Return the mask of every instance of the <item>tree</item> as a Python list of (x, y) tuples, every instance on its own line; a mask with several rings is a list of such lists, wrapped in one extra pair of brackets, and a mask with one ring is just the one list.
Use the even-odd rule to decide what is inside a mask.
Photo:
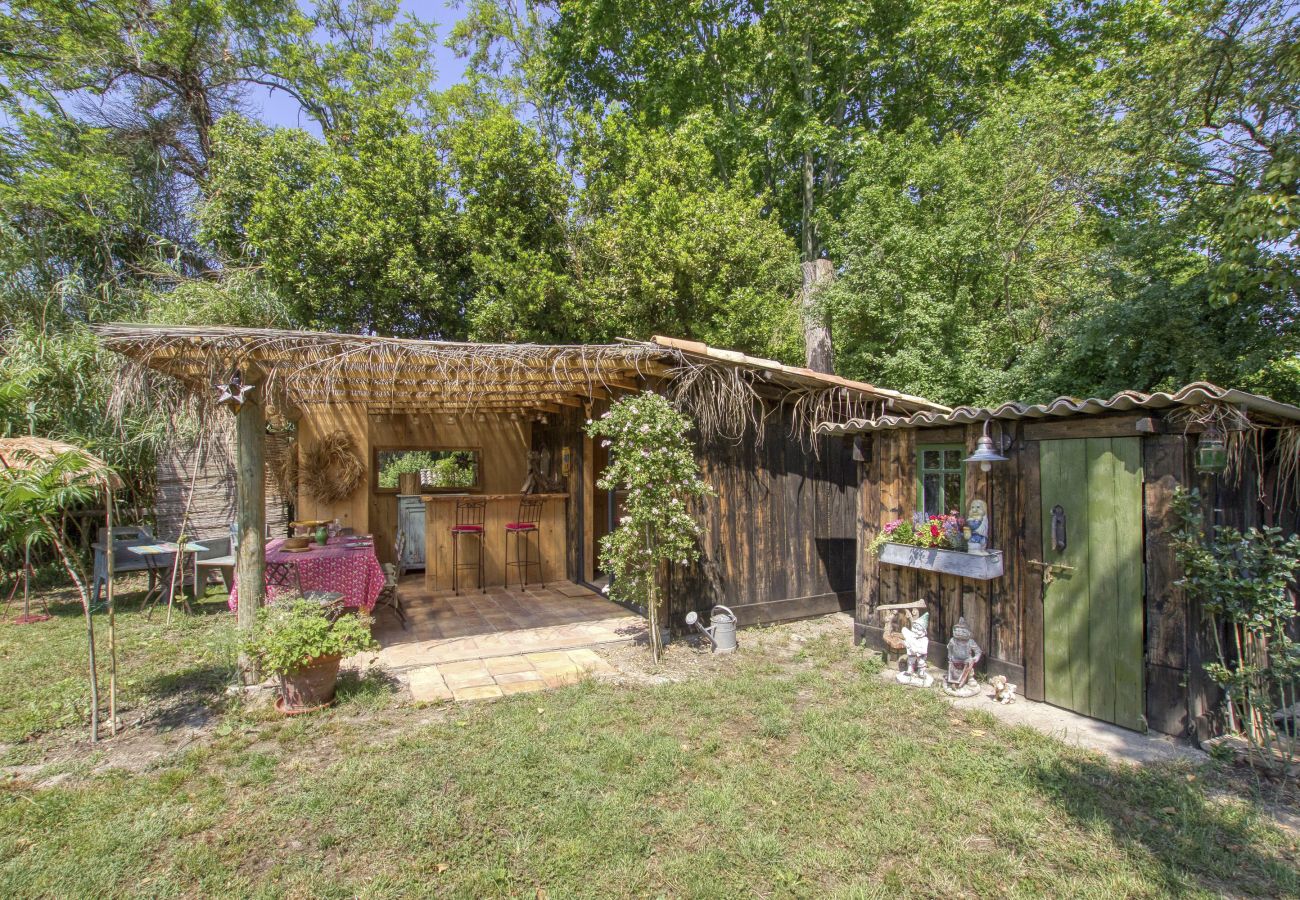
[(211, 180), (211, 198), (202, 210), (203, 234), (228, 257), (258, 267), (285, 299), (297, 324), (320, 329), (455, 339), (465, 337), (464, 311), (470, 262), (456, 219), (451, 173), (437, 147), (395, 111), (378, 109), (365, 113), (347, 139), (320, 140), (298, 129), (265, 129), (240, 118), (223, 119), (214, 134), (218, 153)]
[[(16, 451), (18, 466), (0, 468), (0, 534), (8, 543), (17, 536), (29, 550), (42, 545), (52, 546), (76, 588), (82, 605), (87, 630), (92, 742), (97, 742), (99, 735), (99, 700), (94, 631), (89, 582), (79, 553), (69, 545), (57, 521), (67, 507), (83, 504), (95, 496), (108, 474), (92, 470), (90, 460), (78, 451), (70, 451), (45, 459), (24, 451)], [(115, 710), (115, 701), (111, 698), (110, 709)]]
[(691, 502), (713, 492), (701, 478), (689, 436), (694, 424), (659, 395), (647, 392), (618, 399), (598, 420), (589, 420), (586, 429), (590, 436), (603, 438), (602, 445), (611, 447), (610, 462), (597, 484), (603, 491), (625, 491), (624, 515), (616, 529), (601, 539), (601, 562), (613, 575), (607, 592), (616, 600), (639, 605), (648, 612), (652, 657), (657, 664), (661, 656), (659, 569), (662, 563), (686, 565), (699, 558), (700, 525), (691, 515)]
[(801, 358), (800, 325), (791, 299), (798, 284), (797, 250), (775, 222), (764, 215), (762, 199), (753, 197), (743, 175), (726, 183), (710, 173), (710, 152), (695, 130), (687, 126), (674, 133), (637, 127), (621, 117), (613, 117), (581, 148), (585, 187), (578, 202), (579, 244), (574, 264), (590, 339), (605, 340), (618, 336), (646, 338), (655, 333), (667, 333), (787, 359)]

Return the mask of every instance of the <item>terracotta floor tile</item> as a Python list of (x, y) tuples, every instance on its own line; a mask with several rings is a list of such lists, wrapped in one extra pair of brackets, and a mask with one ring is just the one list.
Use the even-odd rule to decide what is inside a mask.
[(533, 670), (533, 663), (523, 656), (507, 656), (505, 657), (495, 657), (484, 660), (488, 672), (495, 676), (499, 676), (513, 673), (528, 672)]
[(497, 684), (502, 685), (526, 682), (544, 682), (544, 676), (539, 671), (531, 670), (525, 671), (499, 674), (494, 677)]
[(552, 688), (561, 687), (578, 683), (583, 677), (582, 673), (577, 671), (566, 672), (548, 673), (543, 675), (546, 686)]
[(539, 678), (538, 680), (503, 683), (499, 683), (499, 688), (504, 695), (509, 695), (544, 690), (550, 687), (547, 683)]
[(465, 701), (500, 698), (505, 694), (500, 686), (494, 684), (468, 686), (461, 688), (453, 688), (453, 696), (456, 701)]
[(414, 699), (419, 702), (434, 702), (450, 700), (453, 696), (453, 692), (449, 689), (437, 668), (432, 666), (411, 670), (408, 676), (408, 684)]

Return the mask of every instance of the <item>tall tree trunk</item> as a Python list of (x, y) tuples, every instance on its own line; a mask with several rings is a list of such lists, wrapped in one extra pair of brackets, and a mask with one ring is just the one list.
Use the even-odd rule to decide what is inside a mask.
[[(237, 622), (240, 631), (246, 633), (255, 626), (257, 615), (265, 600), (265, 481), (264, 477), (265, 441), (265, 397), (259, 397), (245, 402), (236, 415), (237, 458), (236, 463), (238, 542), (235, 560), (238, 593)], [(244, 684), (256, 684), (260, 679), (259, 668), (255, 659), (242, 650), (239, 657), (239, 668)], [(245, 384), (257, 377), (257, 391), (262, 391), (265, 385), (260, 372), (250, 371), (245, 373)]]
[(830, 327), (826, 316), (819, 306), (820, 295), (834, 279), (834, 270), (830, 261), (825, 258), (802, 262), (803, 283), (800, 298), (800, 308), (804, 327), (806, 367), (815, 371), (830, 374), (834, 373), (833, 353)]

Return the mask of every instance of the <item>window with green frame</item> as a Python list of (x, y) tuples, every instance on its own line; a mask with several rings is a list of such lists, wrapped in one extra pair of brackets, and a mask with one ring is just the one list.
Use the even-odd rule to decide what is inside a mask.
[(928, 515), (940, 515), (964, 508), (964, 483), (965, 465), (962, 461), (965, 448), (959, 444), (920, 444), (917, 449), (917, 509)]

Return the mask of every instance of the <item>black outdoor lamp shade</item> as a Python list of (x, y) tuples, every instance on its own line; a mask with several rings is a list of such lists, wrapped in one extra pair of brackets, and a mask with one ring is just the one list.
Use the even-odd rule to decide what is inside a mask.
[(982, 471), (990, 471), (992, 462), (1006, 462), (1008, 458), (1000, 454), (995, 447), (993, 439), (989, 435), (989, 419), (984, 422), (984, 434), (978, 439), (976, 451), (963, 462), (970, 463), (979, 463)]

